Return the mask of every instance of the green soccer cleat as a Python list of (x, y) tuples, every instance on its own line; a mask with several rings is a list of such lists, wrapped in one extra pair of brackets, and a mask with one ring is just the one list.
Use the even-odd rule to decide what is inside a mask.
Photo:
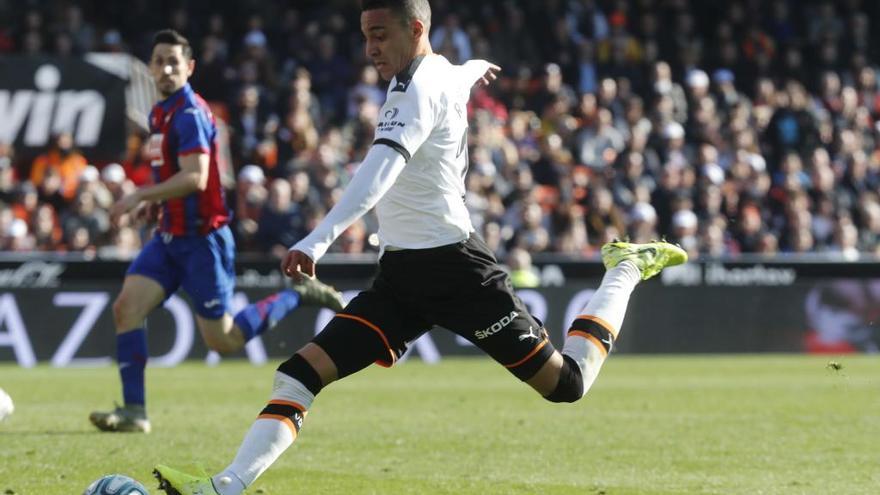
[(618, 241), (613, 241), (602, 246), (601, 253), (604, 266), (608, 269), (618, 266), (622, 261), (631, 261), (640, 271), (642, 280), (646, 280), (656, 275), (666, 267), (684, 264), (688, 259), (687, 253), (679, 246), (663, 241), (640, 244)]
[(336, 312), (341, 311), (345, 305), (342, 294), (330, 286), (321, 282), (317, 278), (304, 276), (302, 282), (292, 282), (290, 288), (300, 294), (300, 300), (302, 305), (316, 306), (328, 308)]
[(149, 433), (151, 429), (150, 421), (147, 419), (145, 410), (143, 406), (120, 406), (116, 405), (115, 410), (108, 412), (95, 411), (90, 414), (89, 419), (92, 424), (102, 431), (109, 432), (130, 432)]
[(158, 465), (153, 469), (153, 474), (159, 483), (159, 489), (164, 491), (169, 495), (218, 495), (218, 492), (214, 486), (210, 477), (197, 477), (176, 470), (164, 465)]

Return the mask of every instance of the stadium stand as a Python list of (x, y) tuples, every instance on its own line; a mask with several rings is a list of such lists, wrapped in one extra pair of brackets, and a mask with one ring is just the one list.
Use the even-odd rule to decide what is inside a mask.
[[(749, 253), (823, 253), (846, 259), (866, 253), (880, 256), (880, 113), (877, 55), (880, 3), (865, 1), (542, 0), (463, 2), (439, 0), (433, 3), (432, 44), (453, 62), (482, 57), (503, 66), (503, 78), (491, 88), (476, 90), (471, 101), (470, 166), (467, 200), (475, 225), (501, 258), (520, 249), (591, 257), (610, 238), (627, 236), (639, 242), (662, 236), (680, 243), (692, 256)], [(196, 51), (197, 68), (192, 83), (228, 124), (232, 167), (239, 184), (229, 192), (240, 250), (278, 254), (311, 228), (335, 200), (370, 144), (385, 88), (359, 48), (358, 13), (353, 2), (94, 1), (0, 2), (0, 53), (75, 57), (92, 52), (127, 52), (145, 60), (152, 32), (169, 26), (188, 36)], [(137, 250), (142, 236), (133, 226), (110, 227), (105, 210), (122, 191), (149, 180), (149, 164), (141, 158), (146, 136), (133, 130), (118, 166), (88, 159), (60, 139), (35, 161), (17, 159), (15, 147), (0, 141), (0, 250), (82, 251), (124, 257)], [(332, 249), (348, 252), (376, 250), (375, 223), (368, 220), (352, 227)]]

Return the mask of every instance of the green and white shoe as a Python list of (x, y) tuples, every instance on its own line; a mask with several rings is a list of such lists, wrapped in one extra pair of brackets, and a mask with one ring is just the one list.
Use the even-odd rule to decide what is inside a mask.
[(301, 282), (291, 282), (290, 288), (300, 294), (302, 305), (316, 306), (328, 308), (336, 312), (341, 311), (345, 305), (342, 294), (330, 286), (319, 281), (317, 278), (305, 276)]
[(640, 244), (618, 241), (613, 241), (602, 246), (601, 253), (604, 266), (608, 269), (618, 266), (622, 261), (630, 261), (640, 270), (642, 280), (646, 280), (660, 273), (664, 268), (685, 263), (688, 259), (687, 253), (679, 246), (663, 241)]
[(89, 419), (92, 424), (99, 429), (106, 432), (131, 432), (148, 433), (152, 430), (150, 422), (147, 418), (145, 410), (143, 406), (121, 406), (117, 405), (114, 410), (109, 412), (95, 411), (90, 414)]
[(201, 477), (193, 476), (179, 471), (164, 465), (158, 465), (153, 469), (153, 474), (159, 483), (159, 489), (164, 491), (169, 495), (217, 495), (218, 493), (210, 477), (205, 476)]

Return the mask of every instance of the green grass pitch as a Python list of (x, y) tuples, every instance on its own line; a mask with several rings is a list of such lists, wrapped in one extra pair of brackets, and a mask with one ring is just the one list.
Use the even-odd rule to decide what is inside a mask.
[[(868, 356), (822, 357), (764, 355), (756, 356), (644, 357), (613, 355), (589, 395), (578, 404), (548, 404), (498, 366), (485, 359), (448, 359), (432, 367), (414, 360), (389, 370), (374, 367), (325, 389), (313, 406), (299, 440), (248, 492), (269, 495), (308, 494), (870, 494), (880, 493), (880, 358)], [(134, 476), (156, 493), (150, 469), (157, 463), (210, 472), (224, 468), (270, 392), (273, 366), (255, 367), (240, 361), (226, 361), (216, 368), (194, 362), (174, 369), (148, 369), (148, 397), (154, 431), (151, 435), (97, 433), (86, 420), (90, 409), (109, 406), (120, 393), (115, 368), (67, 369), (0, 367), (0, 385), (14, 397), (16, 413), (0, 426), (0, 495), (78, 495), (90, 481), (112, 471)], [(832, 358), (842, 369), (828, 365)]]

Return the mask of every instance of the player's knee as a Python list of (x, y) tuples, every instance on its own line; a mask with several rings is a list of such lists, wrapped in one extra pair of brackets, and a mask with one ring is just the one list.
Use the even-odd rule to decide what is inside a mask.
[(575, 362), (569, 357), (563, 355), (563, 364), (560, 369), (559, 378), (555, 389), (549, 394), (543, 397), (552, 402), (566, 402), (570, 403), (575, 402), (582, 398), (585, 393), (584, 384), (581, 371)]
[(313, 396), (318, 394), (325, 384), (317, 371), (307, 360), (297, 353), (278, 367), (278, 373), (294, 379), (297, 383), (302, 385)]
[(125, 331), (138, 326), (143, 321), (143, 317), (137, 313), (139, 313), (137, 306), (128, 295), (123, 293), (118, 296), (114, 302), (112, 308), (115, 326), (118, 332)]

